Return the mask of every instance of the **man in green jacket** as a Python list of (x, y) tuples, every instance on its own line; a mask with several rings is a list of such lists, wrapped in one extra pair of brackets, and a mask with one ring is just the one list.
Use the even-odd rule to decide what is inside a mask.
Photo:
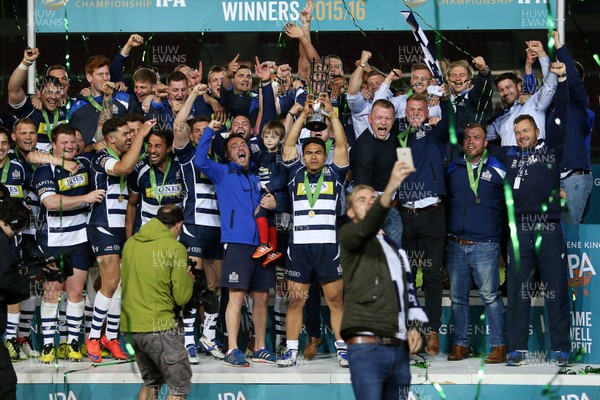
[(123, 250), (121, 275), (122, 281), (122, 302), (121, 329), (135, 352), (135, 358), (144, 382), (139, 399), (155, 399), (161, 386), (166, 383), (169, 388), (169, 399), (185, 399), (190, 387), (192, 373), (184, 343), (184, 338), (177, 329), (174, 307), (184, 305), (191, 299), (193, 288), (193, 277), (188, 266), (188, 259), (185, 247), (176, 240), (181, 231), (183, 223), (183, 211), (175, 205), (165, 205), (158, 210), (157, 216), (141, 227), (139, 231), (125, 243)]
[(415, 170), (398, 160), (394, 165), (387, 185), (381, 196), (369, 185), (357, 185), (347, 199), (347, 214), (354, 222), (344, 225), (340, 230), (341, 264), (344, 269), (344, 313), (340, 333), (348, 345), (348, 359), (353, 390), (357, 400), (394, 399), (407, 399), (410, 381), (409, 355), (418, 352), (423, 341), (414, 326), (427, 322), (427, 317), (419, 305), (407, 255), (395, 242), (384, 234), (382, 229), (385, 219), (392, 204), (392, 197), (406, 177)]

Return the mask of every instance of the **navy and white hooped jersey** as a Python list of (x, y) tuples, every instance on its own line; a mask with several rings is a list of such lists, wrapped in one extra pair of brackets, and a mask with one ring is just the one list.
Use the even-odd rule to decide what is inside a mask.
[(105, 199), (100, 203), (93, 203), (88, 224), (92, 226), (111, 228), (124, 228), (128, 197), (129, 197), (127, 186), (127, 177), (122, 177), (111, 175), (107, 171), (113, 169), (118, 160), (108, 153), (107, 149), (103, 149), (94, 156), (91, 162), (90, 173), (91, 190), (102, 189), (106, 191)]
[(86, 195), (90, 190), (89, 167), (89, 160), (81, 157), (75, 157), (73, 161), (78, 162), (79, 168), (77, 174), (72, 174), (68, 171), (59, 167), (47, 164), (39, 166), (35, 171), (33, 181), (34, 188), (40, 200), (40, 205), (38, 215), (38, 221), (37, 240), (39, 245), (50, 247), (70, 246), (87, 242), (87, 236), (86, 229), (89, 210), (89, 206), (86, 204), (74, 209), (66, 210), (47, 210), (42, 201), (50, 195), (79, 196)]
[(25, 174), (23, 186), (25, 203), (31, 212), (31, 221), (30, 226), (22, 231), (23, 234), (35, 236), (36, 234), (36, 222), (40, 203), (36, 192), (33, 187), (33, 178), (34, 172), (37, 167), (37, 165), (30, 164), (24, 155), (15, 148), (9, 152), (9, 156), (12, 160), (16, 160), (23, 168)]
[[(344, 189), (343, 184), (349, 166), (342, 167), (332, 164), (324, 166), (324, 177), (319, 196), (313, 208), (310, 205), (306, 193), (304, 182), (306, 167), (297, 159), (291, 164), (284, 164), (288, 172), (288, 184), (293, 204), (293, 231), (290, 243), (297, 244), (330, 243), (337, 243), (336, 218), (341, 212), (341, 196)], [(310, 185), (310, 190), (314, 193), (320, 173), (314, 174), (308, 173), (308, 178)]]
[(46, 114), (48, 121), (47, 125), (43, 112), (34, 108), (29, 97), (27, 97), (21, 104), (14, 107), (10, 106), (10, 108), (18, 118), (31, 118), (35, 123), (38, 135), (36, 147), (37, 150), (49, 153), (52, 149), (50, 133), (55, 126), (67, 122), (67, 114), (66, 107), (58, 107), (56, 117), (57, 121), (55, 125), (54, 121), (55, 117), (54, 112), (47, 112)]
[(196, 153), (196, 149), (190, 141), (186, 146), (181, 149), (174, 148), (174, 152), (177, 159), (181, 165), (183, 176), (183, 182), (186, 195), (183, 202), (184, 218), (185, 224), (214, 227), (221, 227), (221, 220), (216, 195), (216, 189), (213, 183), (202, 173), (195, 167), (193, 161)]
[(163, 184), (163, 180), (164, 174), (158, 168), (154, 168), (156, 180), (156, 188), (157, 194), (153, 191), (150, 179), (150, 164), (148, 159), (138, 162), (133, 173), (128, 176), (128, 186), (130, 191), (140, 195), (140, 202), (137, 207), (135, 227), (134, 231), (156, 216), (159, 208), (167, 204), (174, 204), (181, 207), (185, 196), (183, 188), (183, 179), (181, 167), (177, 160), (172, 159), (170, 170)]
[[(1, 177), (4, 178), (4, 168), (6, 167), (7, 171), (5, 179), (0, 179), (0, 181), (9, 191), (11, 197), (25, 200), (25, 188), (24, 190), (26, 176), (24, 167), (16, 160), (7, 156), (4, 166), (0, 168)], [(8, 162), (8, 167), (5, 166), (7, 165)]]

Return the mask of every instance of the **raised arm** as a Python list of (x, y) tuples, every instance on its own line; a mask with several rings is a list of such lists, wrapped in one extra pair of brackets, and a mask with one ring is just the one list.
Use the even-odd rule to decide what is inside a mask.
[(239, 53), (228, 63), (225, 75), (221, 85), (221, 90), (226, 89), (224, 90), (232, 91), (232, 80), (239, 67), (238, 59), (240, 55)]
[(310, 66), (312, 61), (315, 60), (320, 61), (320, 57), (317, 51), (310, 41), (305, 35), (303, 31), (299, 26), (292, 22), (288, 22), (284, 27), (284, 31), (288, 37), (293, 38), (299, 40), (301, 46), (305, 52), (305, 56), (307, 63), (301, 65), (302, 58), (299, 59), (298, 76), (305, 80), (307, 80), (310, 73)]
[(277, 117), (275, 98), (271, 81), (271, 77), (272, 73), (267, 62), (260, 62), (259, 58), (255, 56), (255, 74), (260, 80), (260, 94), (263, 100), (259, 103), (259, 107), (261, 116), (258, 128), (257, 134), (260, 135), (265, 124)]
[(298, 139), (307, 119), (313, 112), (313, 107), (315, 102), (313, 94), (308, 94), (303, 109), (287, 134), (284, 141), (282, 152), (282, 158), (283, 162), (291, 162), (299, 157), (297, 146)]
[(135, 166), (138, 161), (140, 153), (144, 143), (144, 139), (148, 136), (154, 126), (158, 122), (154, 119), (143, 122), (144, 123), (135, 137), (132, 141), (129, 149), (113, 167), (111, 170), (107, 170), (107, 173), (114, 176), (126, 176), (133, 172)]
[[(312, 44), (310, 33), (310, 29), (312, 17), (312, 13), (314, 6), (313, 0), (307, 0), (304, 8), (302, 9), (300, 19), (301, 17), (301, 27), (304, 34), (308, 42)], [(311, 63), (301, 42), (299, 42), (298, 76), (305, 80), (307, 80), (310, 70)]]
[(145, 42), (142, 36), (138, 34), (132, 34), (128, 39), (126, 43), (121, 49), (115, 56), (109, 68), (112, 81), (115, 82), (124, 82), (123, 72), (125, 62), (129, 55), (132, 49), (141, 45)]
[(589, 106), (589, 99), (586, 92), (581, 78), (579, 75), (574, 62), (570, 54), (567, 49), (560, 40), (559, 33), (556, 31), (553, 31), (557, 60), (565, 64), (567, 77), (567, 81), (569, 88), (569, 101), (577, 106), (581, 108), (585, 108)]
[(356, 67), (350, 78), (348, 86), (348, 95), (354, 95), (359, 94), (362, 83), (362, 77), (364, 68), (367, 64), (372, 55), (369, 51), (363, 50), (361, 53), (359, 64)]
[(192, 110), (194, 103), (198, 96), (202, 96), (207, 92), (208, 88), (206, 84), (196, 84), (193, 88), (181, 108), (177, 113), (173, 123), (174, 133), (174, 147), (181, 149), (189, 142), (189, 128), (186, 122)]
[(343, 126), (336, 111), (333, 108), (331, 104), (327, 93), (321, 93), (319, 96), (319, 100), (322, 104), (324, 109), (329, 115), (330, 120), (332, 124), (332, 127), (335, 140), (335, 144), (333, 156), (333, 163), (343, 168), (349, 164), (348, 144)]
[(14, 107), (22, 105), (26, 98), (26, 94), (23, 86), (27, 79), (27, 72), (29, 68), (39, 56), (40, 52), (37, 48), (29, 48), (24, 51), (23, 58), (21, 62), (13, 72), (8, 82), (8, 100), (10, 105)]

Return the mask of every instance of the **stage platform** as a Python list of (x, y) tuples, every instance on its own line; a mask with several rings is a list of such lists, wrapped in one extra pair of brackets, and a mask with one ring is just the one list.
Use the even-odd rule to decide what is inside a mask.
[[(443, 398), (440, 391), (450, 400), (462, 400), (475, 399), (478, 391), (480, 400), (495, 400), (499, 399), (524, 400), (550, 399), (567, 400), (600, 400), (600, 376), (596, 374), (556, 375), (559, 370), (551, 361), (546, 361), (543, 353), (529, 358), (527, 365), (519, 367), (507, 367), (503, 365), (486, 365), (480, 376), (481, 358), (472, 358), (457, 362), (448, 362), (444, 354), (425, 358), (430, 365), (427, 369), (411, 367), (412, 376), (411, 399), (433, 400)], [(350, 382), (349, 370), (338, 367), (334, 354), (319, 354), (316, 359), (309, 361), (299, 360), (297, 367), (279, 368), (273, 365), (251, 363), (249, 368), (234, 368), (225, 366), (222, 362), (206, 356), (201, 356), (199, 365), (193, 366), (192, 390), (187, 399), (234, 400), (302, 400), (345, 400), (354, 399)], [(18, 399), (69, 400), (98, 399), (102, 400), (136, 399), (142, 382), (136, 363), (115, 364), (108, 360), (98, 366), (93, 367), (90, 361), (75, 362), (59, 361), (57, 365), (42, 364), (35, 358), (14, 363), (18, 376)], [(588, 364), (576, 364), (570, 369), (576, 372)], [(164, 392), (160, 398), (167, 399)], [(480, 388), (477, 384), (482, 376)]]

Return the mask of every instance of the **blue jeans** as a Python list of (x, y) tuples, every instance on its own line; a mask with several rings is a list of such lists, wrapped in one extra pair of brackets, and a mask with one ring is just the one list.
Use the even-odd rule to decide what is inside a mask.
[(582, 222), (587, 201), (591, 193), (593, 182), (593, 178), (592, 174), (586, 174), (582, 175), (572, 175), (560, 180), (560, 185), (567, 195), (567, 205), (562, 214), (562, 222), (566, 224), (579, 224)]
[(388, 213), (384, 222), (383, 229), (386, 235), (393, 239), (396, 243), (400, 246), (402, 242), (403, 224), (402, 219), (399, 212), (396, 208), (391, 208)]
[(485, 311), (490, 328), (489, 345), (495, 347), (505, 344), (504, 335), (503, 303), (498, 289), (499, 283), (499, 261), (501, 246), (499, 242), (492, 242), (477, 244), (463, 245), (448, 239), (447, 246), (447, 265), (451, 287), (450, 292), (452, 314), (455, 326), (454, 345), (469, 347), (469, 336), (468, 332), (469, 318), (469, 294), (473, 281), (477, 284), (480, 296), (485, 306)]
[(407, 398), (411, 379), (408, 350), (407, 346), (387, 346), (375, 344), (348, 344), (348, 357), (352, 386), (356, 400), (403, 400)]

